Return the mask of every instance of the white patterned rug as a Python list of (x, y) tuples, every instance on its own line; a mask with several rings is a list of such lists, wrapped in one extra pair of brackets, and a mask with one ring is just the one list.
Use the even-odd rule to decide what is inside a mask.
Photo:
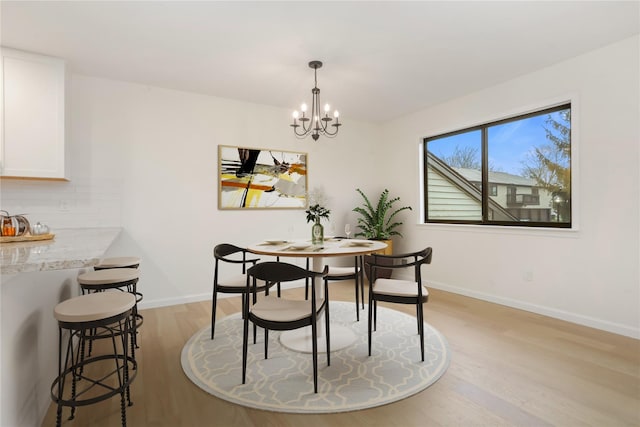
[(312, 355), (287, 349), (280, 344), (278, 331), (269, 331), (269, 359), (264, 359), (264, 333), (259, 328), (257, 344), (253, 345), (250, 332), (246, 385), (242, 385), (242, 340), (243, 322), (239, 313), (217, 320), (215, 338), (210, 340), (210, 326), (203, 328), (190, 338), (182, 350), (181, 361), (184, 372), (191, 381), (207, 392), (222, 399), (241, 405), (259, 409), (293, 413), (326, 413), (352, 411), (386, 404), (403, 399), (423, 390), (435, 382), (446, 370), (449, 364), (450, 356), (446, 339), (436, 330), (425, 322), (425, 362), (420, 361), (419, 339), (415, 317), (384, 307), (378, 307), (378, 330), (373, 333), (372, 356), (368, 357), (367, 342), (367, 308), (361, 312), (361, 322), (355, 322), (354, 303), (331, 301), (331, 324), (338, 323), (353, 329), (357, 341), (349, 347), (331, 353), (331, 366), (327, 366), (325, 353), (318, 356), (318, 394), (313, 394)]

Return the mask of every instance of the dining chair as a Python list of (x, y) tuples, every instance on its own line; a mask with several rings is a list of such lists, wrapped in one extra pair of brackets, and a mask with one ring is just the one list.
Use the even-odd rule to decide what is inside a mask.
[[(393, 255), (373, 254), (368, 261), (369, 267), (369, 301), (368, 324), (368, 352), (371, 357), (372, 341), (372, 329), (376, 330), (377, 312), (377, 301), (405, 304), (415, 304), (416, 308), (418, 332), (420, 336), (421, 357), (424, 362), (424, 325), (423, 304), (428, 301), (429, 291), (423, 284), (421, 269), (422, 265), (431, 263), (433, 248), (428, 247), (420, 251)], [(379, 267), (394, 271), (398, 269), (413, 268), (413, 280), (408, 280), (389, 278), (377, 278), (376, 271)]]
[[(362, 308), (364, 310), (364, 293), (363, 260), (362, 256), (354, 256), (354, 267), (341, 267), (328, 265), (328, 273), (324, 278), (325, 282), (333, 281), (354, 280), (355, 284), (355, 296), (356, 318), (359, 322), (359, 306), (361, 300)], [(305, 299), (308, 299), (309, 281), (307, 280), (305, 284)], [(309, 269), (309, 257), (306, 260), (306, 268)], [(336, 237), (333, 239), (348, 239), (345, 237)]]
[(362, 256), (354, 256), (354, 266), (350, 267), (328, 266), (328, 272), (324, 279), (325, 282), (333, 281), (354, 280), (355, 286), (355, 298), (356, 318), (359, 322), (360, 300), (362, 305), (362, 309), (364, 309), (364, 284)]
[[(260, 258), (247, 258), (248, 251), (244, 248), (239, 247), (232, 244), (223, 243), (215, 246), (213, 253), (215, 261), (213, 285), (211, 325), (211, 339), (214, 340), (216, 316), (217, 298), (218, 293), (225, 293), (244, 294), (248, 292), (246, 284), (246, 272), (247, 268), (256, 264)], [(223, 279), (220, 270), (222, 263), (236, 265), (236, 274), (231, 276), (227, 276)], [(265, 290), (266, 286), (259, 286), (258, 291)], [(244, 297), (242, 300), (244, 305)], [(241, 269), (241, 274), (238, 273)]]
[[(328, 269), (326, 266), (323, 272), (314, 272), (289, 263), (268, 261), (257, 264), (247, 269), (246, 286), (249, 291), (243, 294), (244, 323), (243, 336), (243, 355), (242, 384), (246, 383), (248, 344), (248, 330), (250, 321), (256, 326), (264, 328), (264, 358), (268, 359), (268, 330), (282, 331), (293, 330), (311, 325), (312, 336), (317, 337), (318, 327), (317, 320), (324, 311), (325, 317), (325, 330), (327, 365), (330, 365), (330, 331), (329, 306), (327, 302), (328, 289), (325, 281), (324, 288), (324, 298), (320, 299), (316, 298), (316, 278), (326, 275)], [(280, 298), (262, 294), (257, 298), (258, 287), (257, 283), (262, 280), (268, 286), (277, 283), (290, 282), (309, 278), (311, 285), (311, 293), (310, 300)], [(312, 353), (314, 388), (314, 394), (318, 389), (318, 339), (312, 339)], [(249, 304), (249, 294), (254, 296), (253, 303)]]

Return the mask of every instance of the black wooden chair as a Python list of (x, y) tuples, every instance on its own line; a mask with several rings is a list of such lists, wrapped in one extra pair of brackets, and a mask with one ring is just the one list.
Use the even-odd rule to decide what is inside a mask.
[(355, 296), (356, 318), (359, 321), (360, 302), (364, 310), (364, 282), (362, 262), (362, 256), (354, 256), (354, 267), (346, 267), (328, 266), (328, 270), (327, 274), (324, 278), (325, 282), (333, 281), (354, 280), (355, 284)]
[[(248, 269), (246, 284), (248, 291), (243, 296), (244, 319), (242, 383), (245, 384), (247, 363), (249, 321), (265, 330), (264, 342), (264, 358), (268, 359), (268, 330), (286, 331), (311, 326), (312, 332), (312, 337), (317, 337), (317, 320), (324, 310), (326, 325), (326, 332), (327, 364), (330, 365), (330, 333), (329, 306), (327, 302), (328, 289), (325, 281), (324, 298), (319, 300), (316, 297), (315, 286), (315, 278), (326, 274), (327, 268), (322, 272), (314, 272), (289, 263), (277, 262), (262, 262)], [(266, 294), (261, 294), (257, 297), (259, 280), (265, 282), (267, 287), (277, 283), (290, 282), (309, 278), (311, 285), (311, 293), (310, 300), (295, 300), (270, 296)], [(318, 348), (317, 339), (312, 339), (312, 348), (314, 392), (318, 391)], [(249, 304), (249, 294), (254, 296), (253, 304)]]
[[(211, 339), (214, 339), (215, 329), (217, 298), (218, 293), (224, 293), (243, 294), (247, 293), (246, 278), (246, 274), (247, 266), (253, 266), (260, 260), (257, 258), (247, 258), (247, 250), (231, 244), (224, 243), (216, 245), (213, 252), (215, 260), (212, 302), (211, 331)], [(221, 279), (220, 267), (222, 263), (236, 264), (237, 274)], [(265, 286), (259, 286), (258, 291), (265, 290)], [(242, 300), (244, 305), (244, 297)]]
[[(373, 254), (369, 260), (369, 304), (368, 327), (368, 346), (369, 356), (371, 355), (372, 341), (372, 329), (376, 330), (377, 312), (377, 301), (405, 304), (415, 304), (416, 308), (418, 332), (420, 336), (421, 356), (424, 362), (424, 325), (423, 304), (427, 302), (429, 294), (427, 289), (422, 282), (421, 268), (423, 264), (430, 264), (432, 257), (432, 248), (429, 247), (420, 251), (416, 252), (393, 255), (385, 255)], [(410, 268), (414, 269), (414, 280), (405, 280), (389, 278), (377, 278), (376, 268), (392, 269), (393, 272), (397, 269)]]

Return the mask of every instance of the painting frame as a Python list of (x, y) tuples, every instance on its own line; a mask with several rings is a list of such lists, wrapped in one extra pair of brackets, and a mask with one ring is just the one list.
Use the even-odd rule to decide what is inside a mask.
[(278, 149), (225, 145), (219, 144), (218, 149), (218, 210), (225, 210), (302, 209), (308, 209), (308, 153)]

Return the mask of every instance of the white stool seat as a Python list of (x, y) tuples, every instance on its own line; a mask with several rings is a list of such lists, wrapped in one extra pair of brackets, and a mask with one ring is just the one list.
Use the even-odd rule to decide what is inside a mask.
[(113, 257), (102, 259), (94, 268), (106, 269), (113, 268), (122, 268), (138, 266), (140, 263), (140, 257)]
[(136, 303), (136, 299), (134, 295), (126, 292), (103, 292), (84, 295), (69, 299), (58, 304), (54, 309), (54, 316), (56, 320), (64, 322), (73, 323), (90, 322), (109, 318), (123, 313), (133, 308)]
[(102, 285), (122, 283), (132, 281), (139, 278), (139, 272), (137, 269), (127, 268), (116, 268), (112, 269), (89, 271), (78, 276), (77, 281), (82, 285)]

